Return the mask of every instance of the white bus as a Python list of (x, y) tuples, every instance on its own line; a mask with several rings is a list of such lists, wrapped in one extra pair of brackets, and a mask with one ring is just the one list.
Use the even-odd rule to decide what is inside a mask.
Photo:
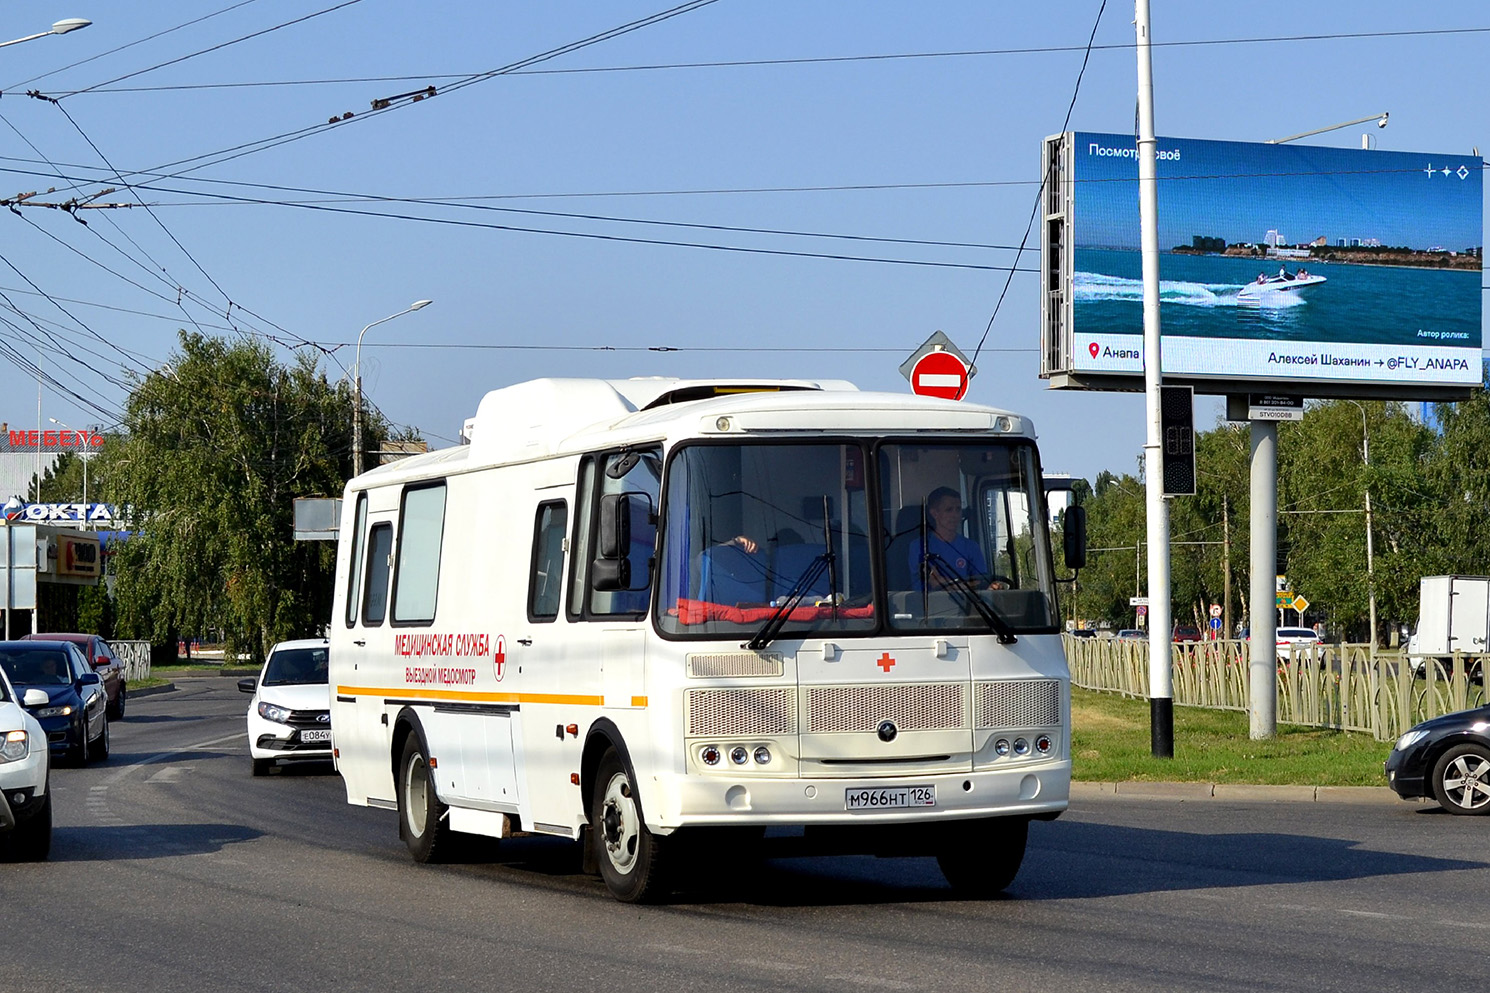
[[(417, 861), (437, 861), (461, 834), (507, 837), (518, 831), (573, 838), (619, 900), (660, 899), (686, 858), (738, 859), (740, 839), (788, 825), (854, 852), (935, 856), (952, 886), (992, 893), (1011, 883), (1024, 855), (1029, 820), (1054, 818), (1067, 808), (1070, 776), (1069, 675), (1059, 635), (1056, 580), (1033, 426), (1021, 415), (970, 404), (859, 391), (844, 382), (542, 379), (487, 393), (462, 445), (379, 467), (351, 481), (343, 501), (330, 654), (335, 757), (351, 803), (399, 810), (400, 833)], [(1085, 523), (1067, 511), (1067, 563), (1081, 564)]]

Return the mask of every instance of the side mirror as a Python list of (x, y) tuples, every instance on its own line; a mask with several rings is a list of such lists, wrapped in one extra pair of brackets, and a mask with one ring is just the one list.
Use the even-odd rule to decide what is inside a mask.
[(1085, 508), (1078, 505), (1067, 507), (1063, 514), (1064, 548), (1065, 563), (1068, 568), (1075, 570), (1082, 568), (1086, 565), (1086, 553), (1087, 549)]
[(35, 707), (44, 706), (50, 702), (50, 698), (46, 691), (35, 688), (31, 688), (24, 691), (22, 698), (22, 704), (26, 707)]
[(627, 493), (602, 495), (600, 502), (599, 534), (597, 544), (597, 558), (610, 560), (626, 558), (630, 545), (631, 495)]
[(592, 563), (591, 578), (593, 588), (598, 591), (627, 591), (631, 585), (631, 562), (625, 557), (618, 559), (597, 559)]
[(80, 685), (100, 685), (102, 681), (100, 676), (95, 672), (89, 672), (82, 675), (78, 681)]
[(257, 686), (257, 681), (256, 677), (246, 677), (239, 680), (237, 684), (240, 692), (253, 694), (256, 690)]

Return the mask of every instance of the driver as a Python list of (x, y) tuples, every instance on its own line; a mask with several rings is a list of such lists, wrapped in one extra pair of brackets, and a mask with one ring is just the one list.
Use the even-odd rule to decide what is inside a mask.
[[(962, 520), (962, 501), (958, 491), (944, 485), (932, 491), (925, 502), (930, 525), (923, 550), (921, 537), (917, 537), (910, 547), (909, 558), (913, 589), (942, 589), (949, 586), (954, 577), (968, 580), (975, 586), (982, 585), (989, 575), (986, 561), (977, 543), (960, 533)], [(987, 581), (986, 589), (1006, 589), (1006, 584), (997, 580)]]

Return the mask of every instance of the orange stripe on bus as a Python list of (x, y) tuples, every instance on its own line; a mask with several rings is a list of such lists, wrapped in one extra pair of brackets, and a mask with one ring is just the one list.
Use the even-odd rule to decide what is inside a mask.
[(363, 687), (337, 686), (337, 694), (345, 696), (366, 695), (416, 700), (494, 703), (562, 704), (577, 705), (602, 706), (603, 698), (599, 696), (564, 694), (518, 693), (491, 693), (451, 690), (417, 689), (410, 687)]
[(646, 707), (648, 703), (648, 698), (645, 696), (633, 696), (631, 699), (631, 706), (636, 707)]

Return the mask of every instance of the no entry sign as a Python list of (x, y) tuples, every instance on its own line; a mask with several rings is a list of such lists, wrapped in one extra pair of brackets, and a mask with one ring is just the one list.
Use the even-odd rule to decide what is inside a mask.
[(961, 400), (966, 396), (970, 381), (977, 371), (973, 364), (942, 331), (936, 331), (900, 365), (899, 371), (908, 380), (915, 395), (955, 400)]
[(910, 377), (913, 392), (918, 395), (954, 400), (961, 400), (967, 392), (969, 380), (967, 365), (954, 353), (947, 351), (932, 351), (921, 357), (914, 365)]

